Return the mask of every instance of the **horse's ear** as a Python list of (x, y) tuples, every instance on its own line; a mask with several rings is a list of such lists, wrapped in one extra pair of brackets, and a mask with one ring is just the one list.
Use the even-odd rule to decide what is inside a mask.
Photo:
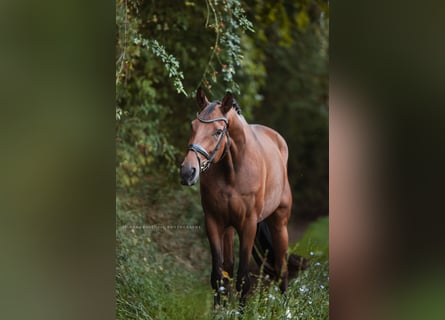
[(197, 90), (196, 97), (196, 99), (198, 106), (201, 110), (206, 107), (209, 103), (209, 102), (202, 88), (200, 86)]
[(226, 94), (223, 99), (221, 105), (221, 109), (223, 114), (225, 114), (232, 108), (233, 104), (233, 97), (231, 93), (232, 92), (226, 92)]

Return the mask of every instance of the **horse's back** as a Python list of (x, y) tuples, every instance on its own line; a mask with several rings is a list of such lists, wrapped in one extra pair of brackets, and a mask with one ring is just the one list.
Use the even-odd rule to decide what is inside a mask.
[(288, 156), (288, 147), (286, 142), (282, 136), (276, 131), (266, 126), (257, 124), (252, 124), (250, 126), (255, 134), (259, 142), (264, 149), (267, 153), (276, 151), (273, 149), (277, 148), (281, 156), (283, 162), (285, 166), (287, 166)]

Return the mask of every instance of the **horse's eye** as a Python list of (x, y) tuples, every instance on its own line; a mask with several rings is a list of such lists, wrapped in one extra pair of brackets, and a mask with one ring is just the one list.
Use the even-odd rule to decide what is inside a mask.
[(219, 129), (215, 131), (214, 135), (217, 136), (221, 135), (223, 131), (224, 130)]

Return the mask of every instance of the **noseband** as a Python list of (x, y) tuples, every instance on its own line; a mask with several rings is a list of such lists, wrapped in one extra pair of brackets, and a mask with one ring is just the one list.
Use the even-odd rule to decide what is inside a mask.
[[(199, 164), (201, 172), (205, 172), (210, 166), (221, 146), (222, 141), (225, 135), (227, 139), (227, 141), (225, 145), (224, 152), (220, 159), (224, 158), (230, 146), (230, 139), (228, 131), (228, 119), (225, 117), (219, 117), (211, 119), (204, 119), (200, 117), (198, 112), (196, 116), (200, 122), (205, 123), (212, 123), (218, 121), (224, 121), (226, 124), (220, 136), (216, 146), (214, 150), (209, 153), (205, 148), (198, 144), (193, 144), (189, 145), (188, 150), (194, 151), (197, 157)], [(207, 159), (201, 164), (200, 158), (197, 153), (199, 153)]]

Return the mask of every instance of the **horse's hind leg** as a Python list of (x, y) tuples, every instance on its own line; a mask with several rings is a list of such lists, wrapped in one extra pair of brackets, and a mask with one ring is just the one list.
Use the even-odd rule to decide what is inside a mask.
[(288, 238), (287, 224), (289, 217), (290, 213), (290, 209), (288, 206), (279, 208), (270, 216), (266, 220), (267, 223), (270, 230), (275, 257), (275, 264), (274, 268), (276, 273), (276, 277), (280, 280), (280, 288), (282, 293), (287, 290), (288, 279), (287, 260)]
[(241, 295), (240, 304), (242, 308), (245, 304), (247, 294), (250, 288), (249, 265), (255, 237), (256, 233), (257, 225), (256, 221), (246, 221), (246, 225), (240, 230), (238, 232), (240, 240), (239, 262), (236, 285), (237, 291), (241, 291)]

